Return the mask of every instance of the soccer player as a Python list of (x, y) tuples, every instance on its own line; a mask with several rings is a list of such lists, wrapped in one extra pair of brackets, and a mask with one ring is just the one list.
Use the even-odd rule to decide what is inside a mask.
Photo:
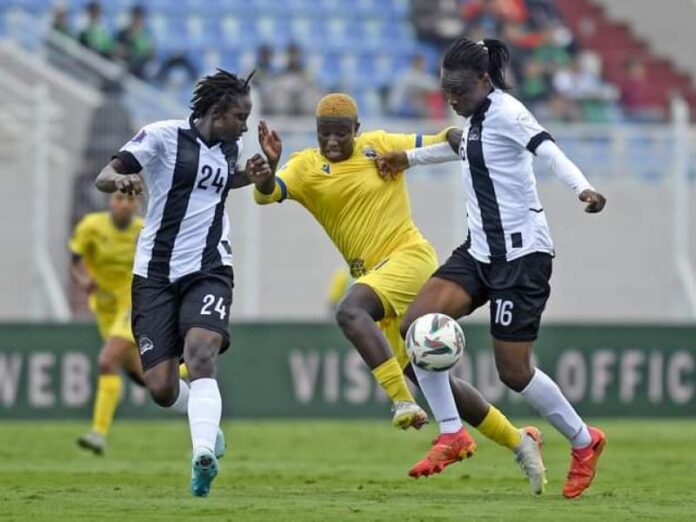
[[(532, 162), (533, 154), (574, 190), (590, 214), (600, 212), (605, 205), (605, 198), (593, 188), (582, 173), (557, 146), (550, 135), (518, 100), (507, 94), (504, 72), (510, 58), (505, 44), (495, 39), (478, 43), (460, 38), (449, 47), (442, 61), (441, 84), (448, 101), (457, 114), (465, 118), (461, 136), (450, 135), (447, 143), (385, 155), (377, 161), (385, 177), (397, 175), (410, 166), (459, 160), (461, 164), (466, 196), (469, 237), (433, 275), (410, 306), (401, 327), (402, 335), (406, 334), (411, 323), (424, 314), (438, 311), (456, 318), (467, 315), (490, 301), (491, 332), (496, 363), (501, 380), (509, 387), (519, 393), (551, 424), (568, 439), (572, 447), (571, 467), (562, 493), (568, 498), (576, 497), (589, 487), (595, 475), (597, 462), (606, 442), (604, 432), (585, 424), (554, 382), (541, 369), (530, 366), (533, 344), (537, 337), (541, 316), (550, 293), (549, 283), (554, 252), (546, 218), (537, 194)], [(442, 399), (430, 404), (436, 415), (453, 416), (456, 412), (446, 375), (433, 373), (420, 383), (424, 390), (432, 387), (432, 395)]]
[[(144, 227), (138, 240), (132, 288), (133, 311), (132, 324), (144, 372), (144, 381), (155, 402), (164, 408), (187, 409), (193, 448), (191, 490), (194, 496), (206, 496), (218, 471), (218, 460), (223, 448), (220, 426), (222, 403), (216, 378), (217, 356), (229, 346), (228, 318), (232, 301), (233, 274), (228, 222), (225, 203), (229, 190), (249, 184), (248, 173), (271, 169), (259, 154), (248, 161), (244, 172), (237, 164), (251, 106), (249, 81), (222, 70), (197, 82), (191, 103), (192, 113), (188, 119), (160, 121), (147, 125), (115, 155), (96, 180), (97, 188), (106, 192), (141, 193), (145, 183), (150, 197)], [(179, 379), (177, 368), (182, 354), (190, 375), (190, 385)]]
[[(78, 224), (68, 245), (72, 253), (71, 276), (78, 286), (89, 294), (89, 305), (96, 317), (99, 331), (104, 343), (99, 355), (99, 375), (93, 412), (92, 429), (77, 440), (79, 446), (101, 456), (105, 452), (108, 433), (122, 393), (122, 380), (119, 372), (122, 368), (135, 383), (143, 385), (142, 371), (131, 328), (131, 292), (132, 270), (137, 237), (143, 227), (143, 219), (136, 215), (137, 203), (136, 196), (116, 192), (110, 198), (110, 211), (87, 214)], [(179, 369), (180, 375), (185, 378), (187, 374), (185, 366), (181, 365)]]
[(68, 245), (72, 253), (71, 276), (79, 287), (89, 294), (89, 305), (96, 317), (99, 332), (104, 342), (99, 355), (99, 374), (91, 430), (77, 440), (79, 445), (100, 455), (106, 450), (106, 439), (122, 392), (122, 380), (119, 372), (122, 367), (137, 382), (142, 383), (141, 376), (142, 372), (136, 351), (130, 323), (132, 269), (136, 239), (143, 225), (143, 219), (136, 215), (137, 201), (135, 196), (115, 192), (110, 199), (110, 211), (89, 213), (78, 224)]
[[(321, 100), (316, 108), (318, 148), (307, 149), (294, 154), (276, 176), (259, 175), (254, 178), (256, 200), (260, 205), (292, 199), (305, 207), (322, 226), (348, 263), (355, 281), (336, 309), (336, 319), (343, 332), (358, 351), (394, 404), (394, 424), (402, 428), (422, 426), (427, 417), (414, 400), (406, 384), (402, 368), (408, 368), (408, 357), (399, 330), (401, 318), (413, 298), (437, 267), (436, 253), (413, 223), (406, 184), (402, 177), (395, 182), (385, 182), (380, 178), (375, 160), (378, 155), (405, 147), (444, 142), (454, 129), (447, 129), (437, 135), (390, 134), (380, 130), (359, 134), (358, 111), (354, 99), (344, 94), (329, 94)], [(473, 388), (463, 381), (457, 381), (462, 416), (484, 435), (514, 451), (535, 492), (540, 494), (545, 478), (540, 453), (540, 433), (536, 428), (517, 429)], [(457, 423), (455, 445), (447, 446), (446, 456), (450, 463), (472, 455), (477, 447), (455, 412), (454, 418), (436, 417), (441, 426), (450, 427)], [(273, 171), (282, 152), (281, 138), (261, 121), (259, 128), (260, 143)], [(410, 470), (415, 477), (440, 471), (445, 466), (438, 462), (426, 470)]]

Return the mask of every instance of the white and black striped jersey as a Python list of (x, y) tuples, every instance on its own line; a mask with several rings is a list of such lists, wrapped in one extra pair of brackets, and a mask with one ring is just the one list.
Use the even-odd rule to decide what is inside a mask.
[(229, 236), (229, 223), (225, 205), (226, 198), (231, 186), (241, 148), (241, 140), (235, 144), (207, 143), (190, 120), (159, 121), (145, 126), (114, 156), (125, 162), (129, 172), (142, 172), (149, 197), (144, 227), (139, 237), (133, 271), (138, 276), (172, 282), (190, 273), (233, 264)]
[(469, 252), (476, 259), (482, 262), (510, 261), (533, 252), (545, 252), (553, 254), (553, 244), (545, 215), (538, 197), (532, 163), (532, 155), (541, 143), (553, 137), (541, 126), (520, 101), (499, 90), (493, 90), (472, 116), (465, 120), (459, 152), (465, 186), (470, 246)]

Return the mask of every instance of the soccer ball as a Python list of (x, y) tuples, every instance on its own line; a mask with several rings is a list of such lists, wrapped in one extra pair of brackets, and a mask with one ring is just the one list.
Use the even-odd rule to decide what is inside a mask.
[(411, 363), (420, 368), (431, 371), (446, 371), (455, 365), (459, 360), (464, 352), (465, 344), (465, 336), (459, 324), (449, 316), (438, 313), (430, 313), (419, 318), (411, 324), (406, 336), (406, 348)]

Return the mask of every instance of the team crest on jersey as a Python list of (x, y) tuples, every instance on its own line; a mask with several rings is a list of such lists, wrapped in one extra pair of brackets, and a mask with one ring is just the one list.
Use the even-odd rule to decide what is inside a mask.
[(146, 131), (143, 129), (134, 137), (133, 137), (131, 141), (135, 143), (139, 143), (142, 142), (146, 135)]
[(468, 136), (468, 140), (471, 141), (479, 141), (480, 139), (480, 131), (478, 127), (471, 127), (469, 131)]
[(330, 165), (327, 163), (326, 163), (322, 165), (321, 169), (324, 173), (328, 174), (332, 173), (330, 171)]
[(138, 341), (138, 344), (140, 355), (144, 355), (145, 353), (154, 349), (154, 344), (152, 340), (146, 336), (141, 336)]
[(377, 159), (378, 155), (374, 148), (370, 147), (366, 147), (362, 151), (365, 157), (372, 159)]

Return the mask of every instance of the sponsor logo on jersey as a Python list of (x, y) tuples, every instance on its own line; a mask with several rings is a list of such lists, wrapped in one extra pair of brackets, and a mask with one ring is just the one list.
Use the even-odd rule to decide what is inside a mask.
[(146, 336), (141, 336), (139, 339), (138, 344), (140, 355), (144, 355), (145, 353), (154, 349), (154, 344), (151, 339)]
[(471, 141), (479, 141), (480, 139), (480, 130), (476, 127), (472, 127), (469, 131), (468, 136), (468, 140)]
[(375, 159), (378, 157), (377, 153), (374, 148), (370, 147), (366, 147), (362, 151), (365, 157), (373, 159)]
[(366, 270), (364, 259), (356, 258), (357, 259), (352, 259), (348, 261), (350, 271), (351, 275), (355, 280), (367, 274), (367, 268)]

